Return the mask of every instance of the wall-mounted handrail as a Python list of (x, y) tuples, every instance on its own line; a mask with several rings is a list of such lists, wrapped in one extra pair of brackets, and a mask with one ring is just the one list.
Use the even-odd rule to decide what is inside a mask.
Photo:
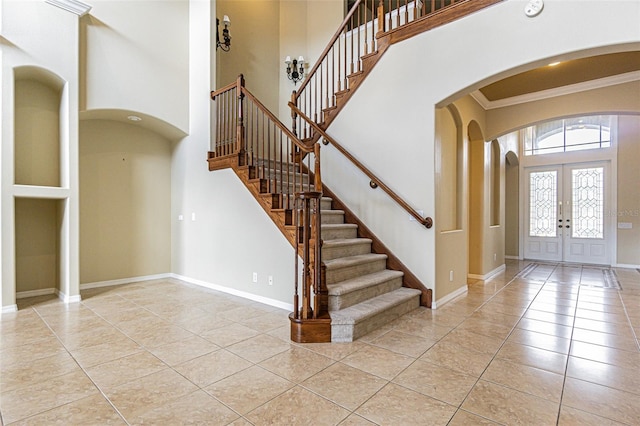
[(351, 154), (343, 147), (323, 129), (317, 124), (307, 117), (291, 102), (289, 104), (290, 108), (304, 119), (316, 131), (321, 134), (324, 139), (330, 143), (369, 178), (375, 187), (380, 187), (386, 193), (399, 205), (420, 223), (427, 228), (433, 227), (433, 220), (430, 216), (424, 218), (396, 193), (383, 182), (378, 177)]

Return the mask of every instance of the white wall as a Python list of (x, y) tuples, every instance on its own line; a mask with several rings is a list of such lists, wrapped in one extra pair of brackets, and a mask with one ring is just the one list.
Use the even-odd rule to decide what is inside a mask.
[[(206, 160), (210, 145), (210, 131), (209, 112), (212, 104), (209, 98), (200, 94), (210, 91), (215, 80), (214, 65), (208, 61), (216, 47), (211, 44), (210, 26), (215, 6), (201, 0), (190, 0), (190, 21), (191, 25), (190, 44), (190, 135), (174, 145), (172, 160), (172, 206), (171, 210), (172, 242), (172, 271), (179, 276), (205, 284), (219, 286), (260, 296), (282, 303), (291, 303), (293, 291), (293, 279), (294, 251), (253, 197), (231, 170), (208, 172)], [(257, 272), (260, 281), (256, 284), (252, 283), (252, 272)], [(274, 284), (269, 287), (267, 280), (269, 275), (273, 276)], [(183, 221), (178, 220), (179, 215), (185, 216)], [(191, 220), (192, 214), (196, 215), (196, 221)]]
[[(541, 15), (532, 19), (523, 15), (524, 1), (512, 0), (500, 3), (453, 23), (419, 35), (405, 42), (392, 46), (329, 129), (329, 133), (417, 209), (425, 210), (425, 215), (433, 215), (435, 206), (434, 167), (434, 107), (444, 105), (485, 84), (556, 59), (635, 48), (640, 44), (640, 28), (637, 24), (640, 13), (640, 3), (635, 1), (580, 2), (579, 8), (574, 1), (548, 0)], [(405, 263), (427, 286), (434, 287), (435, 261), (435, 237), (433, 232), (408, 221), (407, 215), (379, 192), (371, 196), (363, 197), (368, 181), (355, 172), (332, 148), (323, 151), (323, 179)], [(598, 22), (598, 25), (584, 25), (585, 22)], [(404, 76), (405, 70), (411, 70), (411, 76)]]
[(188, 131), (189, 59), (188, 43), (189, 31), (189, 3), (185, 0), (156, 0), (134, 1), (96, 0), (89, 2), (93, 7), (89, 16), (85, 17), (83, 23), (86, 27), (86, 51), (83, 56), (86, 71), (83, 104), (83, 109), (90, 110), (111, 109), (143, 112), (166, 122), (184, 131)]

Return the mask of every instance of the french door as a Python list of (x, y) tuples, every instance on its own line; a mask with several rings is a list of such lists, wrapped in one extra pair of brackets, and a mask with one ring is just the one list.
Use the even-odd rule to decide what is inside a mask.
[(610, 265), (610, 218), (607, 214), (609, 201), (609, 168), (607, 162), (569, 164), (526, 168), (525, 195), (524, 257), (528, 259)]

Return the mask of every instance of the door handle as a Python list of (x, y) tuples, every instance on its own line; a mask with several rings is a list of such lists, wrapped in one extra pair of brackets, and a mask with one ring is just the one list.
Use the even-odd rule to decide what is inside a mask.
[(567, 225), (564, 227), (569, 228), (570, 228), (570, 225)]

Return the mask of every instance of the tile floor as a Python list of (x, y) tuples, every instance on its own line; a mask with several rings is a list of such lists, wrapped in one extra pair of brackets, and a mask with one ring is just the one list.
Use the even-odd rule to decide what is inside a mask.
[(516, 424), (539, 425), (603, 425), (640, 423), (640, 271), (618, 269), (612, 274), (623, 290), (607, 287), (605, 273), (595, 268), (510, 262), (505, 272), (489, 281), (470, 284), (469, 293), (434, 311), (420, 308), (352, 344), (291, 344), (286, 311), (170, 280), (165, 280), (83, 291), (83, 302), (67, 306), (50, 297), (22, 299), (18, 313), (4, 314), (0, 322), (0, 411), (2, 424), (208, 424), (427, 425)]

